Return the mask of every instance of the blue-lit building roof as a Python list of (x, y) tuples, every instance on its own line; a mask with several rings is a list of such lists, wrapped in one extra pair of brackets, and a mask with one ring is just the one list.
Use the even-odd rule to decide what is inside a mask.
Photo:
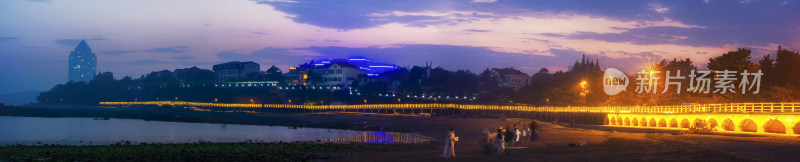
[(297, 67), (298, 69), (321, 68), (326, 68), (331, 65), (335, 63), (345, 63), (356, 67), (365, 72), (366, 77), (376, 77), (388, 72), (393, 72), (401, 67), (396, 66), (392, 64), (382, 63), (377, 63), (367, 58), (361, 57), (351, 57), (347, 59), (335, 59), (317, 60), (313, 60), (306, 64), (301, 65)]

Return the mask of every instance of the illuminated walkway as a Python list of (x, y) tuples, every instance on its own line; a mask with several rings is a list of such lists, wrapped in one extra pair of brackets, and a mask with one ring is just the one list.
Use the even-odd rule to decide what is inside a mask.
[(245, 104), (211, 103), (172, 101), (147, 101), (143, 102), (100, 102), (100, 105), (115, 106), (149, 105), (183, 107), (192, 108), (221, 108), (225, 110), (249, 111), (256, 112), (263, 110), (341, 111), (361, 111), (396, 112), (408, 110), (428, 110), (432, 113), (436, 110), (456, 110), (470, 112), (490, 112), (510, 114), (510, 116), (527, 117), (536, 119), (543, 118), (547, 120), (588, 121), (592, 123), (590, 118), (600, 117), (606, 125), (640, 128), (681, 129), (688, 129), (694, 126), (699, 122), (707, 123), (710, 128), (723, 132), (800, 135), (800, 103), (744, 103), (662, 106), (634, 106), (582, 107), (544, 107), (522, 106), (479, 105), (445, 104), (375, 104), (353, 105), (299, 105), (277, 104)]

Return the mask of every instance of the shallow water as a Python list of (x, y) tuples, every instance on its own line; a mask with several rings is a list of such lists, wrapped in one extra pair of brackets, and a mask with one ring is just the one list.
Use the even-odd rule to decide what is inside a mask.
[(395, 143), (415, 143), (429, 141), (429, 138), (414, 134), (387, 132), (371, 132), (347, 130), (312, 128), (294, 128), (279, 126), (270, 126), (227, 124), (195, 123), (148, 121), (136, 119), (125, 119), (95, 120), (91, 118), (55, 118), (0, 116), (0, 145), (12, 145), (21, 144), (26, 145), (49, 144), (84, 145), (101, 145), (112, 144), (122, 141), (130, 141), (134, 144), (143, 142), (150, 143), (189, 143), (201, 141), (214, 142), (233, 142), (256, 141), (271, 142), (282, 141), (286, 142), (297, 141), (346, 142)]

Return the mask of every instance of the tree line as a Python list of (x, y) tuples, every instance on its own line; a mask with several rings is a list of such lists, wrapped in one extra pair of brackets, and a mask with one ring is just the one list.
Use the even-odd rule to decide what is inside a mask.
[[(542, 106), (673, 105), (693, 103), (766, 102), (800, 102), (800, 76), (795, 73), (800, 70), (800, 54), (796, 51), (787, 50), (779, 47), (774, 59), (768, 54), (756, 61), (752, 61), (752, 51), (744, 48), (737, 49), (709, 59), (707, 69), (713, 72), (727, 70), (756, 72), (760, 69), (763, 73), (759, 94), (725, 93), (695, 93), (685, 92), (678, 94), (673, 90), (667, 93), (654, 93), (640, 94), (635, 92), (637, 74), (629, 74), (630, 83), (625, 91), (611, 96), (604, 93), (602, 81), (604, 72), (600, 67), (600, 62), (585, 57), (576, 61), (568, 70), (551, 72), (548, 68), (543, 68), (530, 76), (530, 83), (516, 91), (512, 88), (499, 86), (497, 76), (493, 76), (489, 68), (479, 73), (475, 73), (468, 70), (447, 70), (441, 67), (428, 68), (419, 66), (405, 67), (380, 77), (354, 81), (351, 85), (337, 89), (317, 88), (323, 75), (308, 71), (308, 86), (289, 86), (284, 82), (285, 74), (274, 65), (262, 73), (248, 75), (240, 81), (278, 81), (280, 86), (276, 87), (236, 88), (214, 86), (216, 77), (212, 71), (195, 67), (182, 69), (155, 71), (135, 79), (128, 76), (116, 80), (111, 72), (102, 72), (89, 82), (69, 82), (57, 85), (37, 97), (38, 103), (95, 104), (102, 101), (137, 101), (174, 100), (204, 102), (237, 103), (321, 104), (429, 103), (513, 104), (520, 104)], [(653, 70), (674, 72), (681, 69), (683, 77), (690, 71), (699, 69), (691, 59), (662, 60), (648, 68)], [(683, 89), (689, 86), (690, 79), (680, 80)], [(654, 74), (662, 79), (667, 77), (665, 73)], [(662, 89), (665, 82), (661, 79), (658, 84)], [(736, 80), (732, 84), (739, 85), (741, 80)], [(282, 89), (294, 87), (290, 90)], [(462, 99), (453, 99), (458, 96)]]

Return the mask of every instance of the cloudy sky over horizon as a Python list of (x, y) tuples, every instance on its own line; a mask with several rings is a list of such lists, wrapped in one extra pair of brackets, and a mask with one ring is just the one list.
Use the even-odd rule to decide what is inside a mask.
[(422, 65), (426, 60), (446, 69), (468, 69), (474, 71), (495, 67), (514, 67), (530, 74), (543, 67), (555, 70), (565, 70), (584, 54), (593, 59), (599, 59), (602, 67), (612, 67), (630, 71), (636, 70), (645, 62), (661, 59), (690, 58), (701, 68), (710, 58), (738, 48), (752, 48), (754, 58), (774, 53), (779, 45), (794, 50), (800, 49), (800, 0), (697, 0), (675, 1), (639, 0), (605, 1), (553, 0), (412, 0), (408, 1), (366, 0), (307, 1), (303, 0), (141, 0), (133, 1), (111, 0), (8, 0), (0, 2), (0, 61), (0, 94), (29, 90), (46, 90), (67, 80), (67, 57), (81, 39), (86, 39), (98, 58), (98, 70), (114, 72), (116, 77), (129, 76), (136, 77), (156, 70), (196, 67), (210, 69), (211, 65), (229, 61), (256, 61), (265, 70), (268, 66), (275, 65), (286, 71), (289, 66), (300, 64), (312, 59), (341, 58), (352, 56), (364, 56), (380, 62), (391, 63), (401, 66)]

